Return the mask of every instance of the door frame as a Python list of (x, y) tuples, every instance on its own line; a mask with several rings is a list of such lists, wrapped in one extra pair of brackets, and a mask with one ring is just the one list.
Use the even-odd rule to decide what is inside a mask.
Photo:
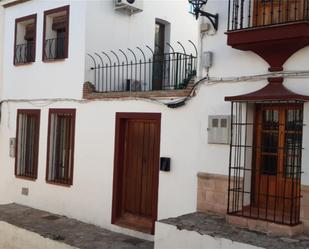
[[(120, 217), (121, 213), (122, 204), (121, 203), (122, 197), (123, 169), (124, 153), (125, 153), (124, 149), (125, 129), (126, 121), (131, 119), (148, 120), (153, 120), (159, 122), (159, 134), (160, 134), (158, 143), (159, 145), (159, 153), (160, 151), (161, 127), (161, 113), (140, 113), (120, 112), (116, 113), (115, 133), (114, 156), (114, 162), (113, 185), (112, 210), (111, 224), (116, 224), (118, 218)], [(157, 221), (158, 205), (158, 200), (159, 178), (159, 165), (160, 153), (157, 158), (158, 162), (158, 167), (155, 172), (154, 181), (154, 192), (152, 198), (154, 200), (153, 204), (152, 225), (151, 233), (154, 234), (155, 224), (156, 219)]]

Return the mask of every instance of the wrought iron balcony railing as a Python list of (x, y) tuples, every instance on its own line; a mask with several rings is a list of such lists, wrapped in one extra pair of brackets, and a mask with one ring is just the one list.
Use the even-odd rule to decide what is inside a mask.
[(16, 45), (15, 47), (14, 64), (16, 65), (20, 64), (24, 64), (35, 61), (35, 44), (32, 40), (31, 43), (29, 40), (29, 42), (22, 44)]
[(93, 72), (93, 83), (96, 92), (130, 92), (162, 90), (173, 90), (184, 89), (187, 85), (192, 77), (196, 76), (197, 60), (197, 55), (176, 52), (161, 54), (153, 54), (150, 58), (146, 59), (146, 54), (139, 48), (138, 48), (142, 56), (140, 60), (131, 48), (129, 50), (133, 60), (129, 60), (129, 56), (123, 50), (119, 50), (125, 60), (120, 62), (120, 57), (114, 52), (112, 52), (117, 62), (112, 62), (111, 57), (106, 53), (89, 55), (92, 59), (94, 65), (91, 69)]
[(66, 38), (64, 37), (56, 37), (58, 38), (49, 39), (45, 40), (44, 47), (44, 52), (43, 59), (45, 60), (49, 60), (62, 59), (66, 58), (66, 50), (65, 46), (66, 42)]
[(238, 30), (250, 28), (275, 25), (289, 23), (304, 21), (309, 21), (309, 0), (229, 0), (228, 31)]

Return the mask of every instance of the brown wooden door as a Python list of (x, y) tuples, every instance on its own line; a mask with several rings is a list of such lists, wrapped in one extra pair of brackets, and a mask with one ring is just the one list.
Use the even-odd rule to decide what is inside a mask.
[(120, 162), (118, 170), (122, 171), (118, 180), (119, 191), (117, 195), (118, 203), (118, 211), (116, 217), (116, 223), (120, 225), (140, 231), (149, 233), (153, 232), (155, 222), (157, 214), (157, 198), (158, 184), (160, 133), (160, 121), (157, 119), (147, 119), (147, 115), (143, 118), (131, 118), (125, 119), (121, 122), (120, 129), (122, 129), (123, 137), (119, 146), (123, 148), (122, 162)]
[(268, 25), (287, 22), (292, 21), (302, 20), (304, 17), (304, 0), (254, 0), (253, 17), (253, 26), (257, 26)]
[(289, 105), (274, 105), (270, 106), (265, 105), (257, 107), (256, 126), (256, 148), (254, 184), (254, 202), (255, 206), (268, 211), (268, 213), (276, 213), (280, 216), (282, 213), (289, 212), (296, 207), (300, 203), (294, 203), (300, 192), (300, 179), (302, 127), (302, 107), (299, 105), (287, 106)]

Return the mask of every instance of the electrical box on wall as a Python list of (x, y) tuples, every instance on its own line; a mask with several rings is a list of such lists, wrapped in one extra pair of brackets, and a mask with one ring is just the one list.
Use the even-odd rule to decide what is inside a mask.
[(208, 143), (211, 144), (229, 144), (230, 142), (231, 128), (230, 129), (231, 116), (227, 115), (215, 115), (213, 116), (209, 116), (208, 119)]
[(169, 172), (171, 168), (170, 169), (171, 159), (167, 157), (161, 157), (160, 160), (160, 170), (162, 171)]
[(115, 2), (115, 10), (119, 10), (126, 11), (129, 15), (134, 14), (143, 11), (143, 1), (141, 0), (114, 0)]
[(208, 69), (212, 66), (213, 62), (213, 53), (209, 51), (205, 51), (204, 53), (203, 51), (202, 57), (203, 55), (202, 60), (202, 64), (204, 68)]
[(14, 138), (10, 138), (9, 141), (9, 156), (13, 158), (15, 157), (15, 153), (16, 139)]

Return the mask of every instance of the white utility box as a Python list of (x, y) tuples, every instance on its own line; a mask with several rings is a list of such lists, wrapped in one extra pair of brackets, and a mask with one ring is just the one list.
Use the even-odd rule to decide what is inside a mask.
[(211, 144), (228, 144), (230, 143), (231, 129), (231, 116), (227, 115), (214, 115), (208, 117), (208, 143)]

